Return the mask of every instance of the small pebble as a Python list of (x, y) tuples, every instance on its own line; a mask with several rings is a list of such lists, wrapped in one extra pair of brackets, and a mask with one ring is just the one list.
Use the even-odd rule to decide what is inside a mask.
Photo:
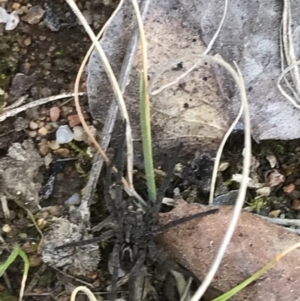
[(39, 152), (40, 154), (44, 156), (46, 156), (50, 151), (49, 147), (48, 146), (45, 142), (41, 142), (38, 144)]
[(29, 137), (33, 138), (37, 136), (37, 132), (35, 131), (29, 131), (28, 136), (29, 134)]
[(30, 129), (34, 130), (38, 128), (38, 124), (36, 122), (32, 121), (31, 121), (29, 125)]
[(13, 30), (16, 28), (20, 21), (17, 11), (13, 11), (12, 13), (8, 15), (8, 19), (6, 23), (5, 29), (8, 31)]
[(48, 134), (48, 131), (46, 127), (42, 127), (38, 130), (38, 134), (41, 136), (44, 136)]
[(14, 2), (12, 5), (12, 9), (15, 10), (19, 9), (21, 6), (21, 4), (17, 2)]
[(84, 130), (82, 126), (75, 126), (73, 129), (74, 136), (74, 140), (79, 141), (83, 141)]
[[(89, 137), (86, 132), (84, 132), (83, 139), (84, 142), (90, 145), (92, 142), (90, 138)], [(96, 127), (92, 125), (90, 126), (89, 127), (90, 131), (94, 137), (96, 137), (97, 131)]]
[(12, 230), (11, 229), (10, 225), (6, 224), (4, 224), (2, 228), (3, 232), (8, 233)]
[(42, 88), (41, 93), (43, 97), (48, 97), (52, 95), (52, 91), (47, 87), (43, 87), (45, 88)]
[(300, 200), (293, 200), (292, 204), (292, 208), (297, 211), (299, 211), (300, 209)]
[(21, 233), (18, 235), (20, 237), (18, 238), (25, 239), (28, 237), (26, 233)]
[(45, 12), (42, 8), (41, 6), (37, 5), (32, 7), (31, 7), (26, 15), (26, 16), (23, 17), (22, 20), (28, 22), (30, 24), (35, 24), (39, 23), (43, 16)]
[(57, 107), (52, 107), (50, 110), (50, 117), (51, 121), (55, 122), (56, 121), (59, 119), (60, 113), (60, 108), (56, 106)]
[(78, 115), (71, 115), (69, 116), (68, 117), (69, 126), (71, 127), (75, 127), (75, 126), (80, 124), (80, 120)]
[(65, 205), (69, 206), (76, 205), (80, 203), (80, 195), (78, 193), (74, 193), (76, 194), (73, 194), (70, 198), (65, 201)]
[(50, 141), (48, 141), (48, 145), (51, 150), (56, 150), (60, 148), (60, 145), (54, 140)]
[(270, 212), (269, 213), (269, 217), (274, 218), (276, 218), (280, 215), (281, 211), (282, 210), (274, 210)]
[(73, 133), (69, 127), (68, 125), (61, 125), (56, 132), (56, 142), (59, 144), (63, 144), (71, 142), (73, 139), (74, 134)]
[(68, 158), (70, 154), (70, 150), (65, 148), (61, 148), (57, 150), (56, 149), (55, 153), (64, 158)]
[(295, 189), (295, 185), (294, 184), (290, 184), (284, 187), (283, 188), (284, 192), (288, 194), (289, 194)]
[(49, 166), (53, 160), (52, 154), (50, 153), (48, 154), (44, 157), (44, 162), (45, 166)]
[(29, 37), (24, 40), (24, 44), (25, 46), (29, 46), (31, 43), (31, 37)]
[(298, 190), (293, 190), (289, 195), (289, 197), (293, 200), (300, 199), (300, 191)]

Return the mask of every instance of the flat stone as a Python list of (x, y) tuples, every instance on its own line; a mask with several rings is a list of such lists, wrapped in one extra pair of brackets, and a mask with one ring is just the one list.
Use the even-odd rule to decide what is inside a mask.
[(36, 6), (31, 7), (26, 15), (26, 16), (23, 17), (22, 20), (28, 22), (30, 24), (38, 24), (42, 18), (45, 12), (40, 5), (36, 5)]

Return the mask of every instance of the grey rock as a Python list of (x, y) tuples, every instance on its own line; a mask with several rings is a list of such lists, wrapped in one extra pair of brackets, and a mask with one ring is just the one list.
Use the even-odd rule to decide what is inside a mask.
[(38, 24), (43, 17), (45, 12), (40, 5), (36, 5), (36, 6), (31, 7), (28, 12), (22, 19), (22, 20), (27, 22), (30, 24)]

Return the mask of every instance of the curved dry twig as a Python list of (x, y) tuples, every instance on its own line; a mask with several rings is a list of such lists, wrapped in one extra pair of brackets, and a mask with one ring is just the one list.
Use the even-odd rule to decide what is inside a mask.
[[(74, 1), (75, 0), (66, 0), (69, 5), (73, 11), (80, 21), (93, 43), (99, 55), (104, 68), (106, 72), (117, 100), (120, 110), (122, 118), (126, 120), (126, 130), (127, 152), (127, 172), (130, 191), (133, 191), (133, 148), (132, 133), (131, 129), (130, 122), (126, 106), (124, 101), (123, 96), (116, 78), (107, 58), (101, 46), (98, 42), (97, 38), (88, 24), (85, 18)], [(100, 151), (98, 147), (98, 151)]]

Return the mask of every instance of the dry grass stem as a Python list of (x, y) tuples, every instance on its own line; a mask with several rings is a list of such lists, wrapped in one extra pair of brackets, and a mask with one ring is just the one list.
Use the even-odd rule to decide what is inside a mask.
[[(133, 148), (132, 135), (129, 118), (126, 106), (124, 101), (123, 96), (115, 76), (107, 58), (101, 46), (92, 30), (86, 21), (85, 17), (84, 17), (74, 1), (75, 0), (66, 0), (69, 5), (73, 11), (80, 21), (93, 43), (100, 57), (102, 63), (112, 86), (112, 88), (116, 97), (122, 117), (122, 118), (126, 120), (126, 133), (127, 155), (127, 171), (129, 186), (130, 191), (133, 191)], [(99, 150), (99, 148), (96, 149)]]
[[(16, 115), (21, 112), (25, 111), (30, 108), (45, 104), (49, 102), (69, 97), (72, 97), (76, 94), (74, 93), (65, 93), (58, 95), (40, 99), (39, 100), (33, 101), (20, 107), (15, 108), (4, 112), (5, 113), (0, 114), (0, 122), (5, 120), (6, 118), (15, 116)], [(79, 93), (79, 95), (82, 95), (86, 93), (84, 93)]]
[(244, 84), (243, 79), (240, 75), (240, 71), (236, 72), (229, 64), (215, 57), (209, 56), (197, 56), (202, 60), (204, 59), (222, 66), (229, 72), (235, 81), (239, 89), (241, 96), (241, 106), (244, 110), (243, 111), (245, 127), (245, 150), (243, 162), (243, 171), (242, 176), (243, 176), (238, 196), (236, 203), (234, 207), (232, 218), (229, 225), (221, 245), (216, 256), (212, 265), (202, 284), (198, 289), (190, 301), (198, 301), (203, 295), (207, 289), (215, 275), (218, 269), (224, 255), (229, 244), (233, 234), (241, 211), (243, 206), (247, 188), (247, 179), (249, 175), (250, 170), (251, 154), (251, 139), (250, 116), (247, 98)]
[(94, 294), (86, 287), (84, 286), (80, 286), (76, 288), (75, 288), (72, 293), (70, 299), (70, 301), (76, 301), (76, 297), (77, 293), (81, 291), (85, 293), (87, 296), (89, 300), (90, 301), (98, 301)]

